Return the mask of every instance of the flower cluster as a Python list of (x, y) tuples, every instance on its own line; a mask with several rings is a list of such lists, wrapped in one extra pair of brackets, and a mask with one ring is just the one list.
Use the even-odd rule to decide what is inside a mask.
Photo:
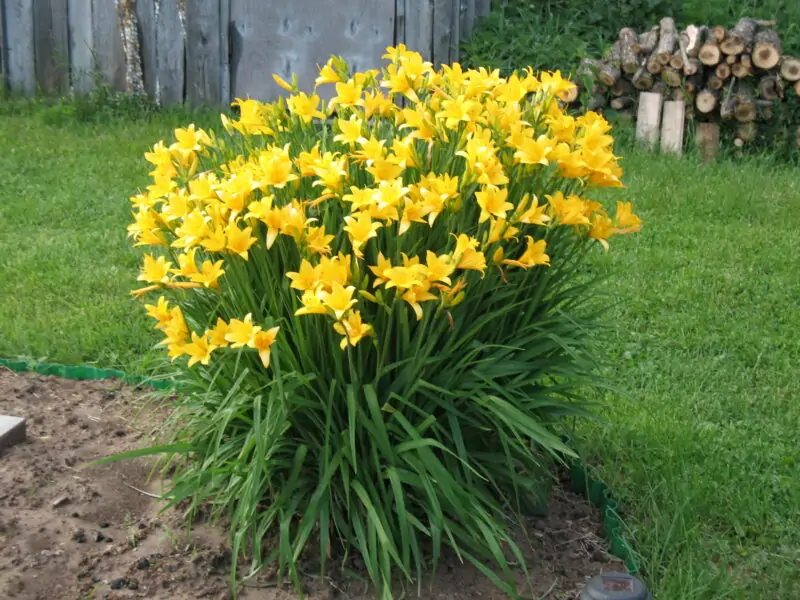
[[(606, 120), (592, 112), (577, 117), (566, 114), (558, 99), (574, 85), (556, 73), (516, 73), (505, 79), (496, 71), (462, 69), (457, 63), (438, 70), (402, 45), (387, 49), (387, 68), (352, 74), (342, 59), (333, 58), (321, 68), (316, 86), (335, 85), (335, 96), (327, 103), (276, 77), (289, 93), (287, 99), (269, 104), (249, 99), (236, 101), (237, 118), (221, 117), (225, 133), (218, 136), (192, 126), (176, 130), (173, 144), (158, 143), (144, 157), (153, 165), (151, 186), (133, 197), (133, 222), (127, 230), (137, 246), (148, 246), (139, 280), (146, 285), (133, 293), (138, 296), (157, 291), (168, 294), (146, 308), (164, 334), (170, 357), (188, 356), (189, 365), (208, 365), (213, 353), (227, 349), (249, 349), (257, 352), (264, 367), (269, 365), (271, 347), (293, 319), (325, 318), (344, 348), (381, 336), (372, 317), (382, 310), (410, 309), (417, 320), (456, 308), (475, 282), (490, 276), (514, 286), (516, 273), (551, 265), (549, 241), (557, 229), (607, 247), (611, 236), (637, 231), (642, 224), (627, 202), (618, 202), (614, 214), (586, 194), (599, 187), (621, 187), (621, 173)], [(187, 315), (182, 307), (193, 297), (202, 308)]]

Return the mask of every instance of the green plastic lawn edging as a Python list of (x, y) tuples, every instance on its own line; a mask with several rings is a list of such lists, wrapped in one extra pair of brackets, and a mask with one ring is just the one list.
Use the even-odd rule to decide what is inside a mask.
[(118, 379), (128, 384), (136, 386), (144, 386), (159, 390), (171, 389), (175, 387), (172, 381), (154, 379), (146, 377), (136, 377), (128, 376), (122, 370), (100, 368), (86, 365), (82, 366), (70, 366), (53, 363), (45, 363), (30, 361), (0, 358), (0, 367), (5, 367), (16, 372), (33, 372), (43, 375), (51, 375), (73, 380), (97, 380)]
[[(624, 561), (629, 572), (634, 575), (640, 571), (640, 564), (637, 555), (622, 533), (623, 524), (618, 512), (618, 504), (611, 496), (610, 490), (605, 483), (594, 478), (585, 463), (579, 459), (573, 459), (569, 464), (570, 489), (575, 493), (584, 494), (592, 504), (601, 510), (604, 534), (609, 543), (609, 553)], [(145, 377), (129, 377), (122, 370), (100, 368), (92, 366), (69, 366), (58, 364), (0, 358), (0, 365), (18, 373), (33, 372), (43, 375), (56, 376), (72, 380), (102, 380), (117, 379), (134, 386), (149, 387), (158, 390), (175, 389), (175, 383), (167, 380), (156, 380)]]

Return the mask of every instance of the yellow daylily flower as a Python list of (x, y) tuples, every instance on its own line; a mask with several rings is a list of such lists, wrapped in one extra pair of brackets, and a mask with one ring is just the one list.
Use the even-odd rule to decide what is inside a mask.
[(335, 331), (344, 337), (340, 343), (340, 347), (343, 351), (348, 345), (355, 346), (365, 337), (373, 335), (373, 326), (363, 323), (360, 312), (355, 310), (349, 312), (347, 316), (333, 325)]
[(144, 257), (142, 270), (141, 274), (137, 277), (137, 281), (144, 281), (150, 283), (165, 283), (169, 281), (169, 273), (172, 268), (172, 263), (163, 256), (156, 258), (147, 253)]
[(253, 338), (253, 347), (258, 351), (259, 357), (264, 368), (269, 368), (271, 353), (271, 348), (275, 342), (280, 328), (276, 326), (265, 331), (257, 331)]
[(254, 340), (255, 334), (261, 331), (261, 327), (253, 324), (252, 319), (252, 314), (248, 313), (243, 320), (235, 319), (231, 319), (228, 325), (228, 331), (225, 336), (225, 340), (230, 343), (231, 348), (254, 347)]
[(504, 264), (516, 266), (526, 269), (538, 265), (550, 265), (550, 258), (546, 253), (546, 242), (542, 240), (535, 241), (531, 236), (526, 236), (527, 245), (525, 250), (518, 260), (508, 259), (503, 260)]
[(188, 365), (190, 367), (194, 366), (198, 362), (203, 365), (209, 365), (211, 354), (217, 347), (209, 339), (206, 335), (198, 336), (195, 332), (191, 332), (191, 342), (182, 346), (181, 352), (189, 356)]
[(481, 209), (479, 219), (479, 223), (483, 223), (491, 217), (506, 218), (507, 212), (513, 209), (514, 205), (507, 201), (508, 193), (508, 189), (490, 185), (486, 185), (482, 190), (475, 193), (477, 202)]

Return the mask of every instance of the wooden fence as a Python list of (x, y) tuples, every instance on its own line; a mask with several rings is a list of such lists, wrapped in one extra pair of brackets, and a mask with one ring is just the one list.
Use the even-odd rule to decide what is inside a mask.
[(386, 46), (403, 43), (437, 65), (458, 61), (460, 41), (470, 34), (476, 19), (489, 13), (491, 0), (0, 0), (0, 84), (16, 95), (86, 93), (99, 83), (119, 91), (150, 94), (162, 104), (221, 105), (241, 96), (270, 101), (282, 93), (271, 77), (273, 72), (287, 78), (296, 73), (302, 90), (312, 88), (317, 68), (332, 55), (342, 55), (355, 71), (381, 66)]

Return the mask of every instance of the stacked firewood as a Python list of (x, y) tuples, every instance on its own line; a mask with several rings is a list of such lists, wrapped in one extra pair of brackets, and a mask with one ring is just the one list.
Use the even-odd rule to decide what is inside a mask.
[(732, 29), (691, 25), (679, 32), (672, 18), (665, 18), (650, 30), (640, 33), (624, 27), (612, 48), (599, 60), (583, 59), (577, 79), (590, 82), (589, 108), (593, 110), (611, 109), (634, 114), (640, 91), (659, 92), (665, 100), (686, 100), (686, 114), (702, 121), (718, 121), (729, 120), (738, 123), (738, 143), (753, 140), (757, 134), (757, 121), (773, 119), (773, 104), (787, 97), (796, 98), (800, 93), (800, 59), (784, 55), (780, 37), (773, 28), (775, 23), (746, 18), (740, 19)]

